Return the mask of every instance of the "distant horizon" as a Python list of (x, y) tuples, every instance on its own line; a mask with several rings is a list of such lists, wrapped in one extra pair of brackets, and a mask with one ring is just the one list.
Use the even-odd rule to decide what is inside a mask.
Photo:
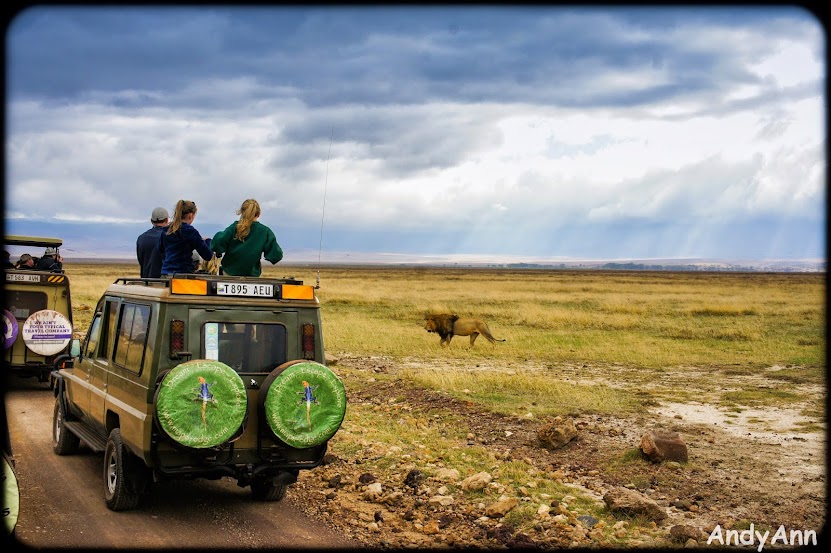
[[(785, 267), (824, 268), (827, 260), (823, 258), (733, 259), (687, 258), (546, 258), (524, 256), (442, 255), (362, 254), (353, 254), (346, 252), (325, 252), (319, 257), (308, 252), (294, 252), (288, 251), (282, 261), (275, 265), (381, 265), (392, 266), (399, 265), (444, 266), (452, 265), (475, 266), (535, 265), (546, 266), (599, 266), (609, 264), (644, 264), (642, 265), (737, 267)], [(119, 255), (107, 256), (63, 256), (66, 262), (113, 264), (137, 263), (135, 257), (123, 253)], [(271, 266), (267, 261), (263, 260), (263, 267)]]

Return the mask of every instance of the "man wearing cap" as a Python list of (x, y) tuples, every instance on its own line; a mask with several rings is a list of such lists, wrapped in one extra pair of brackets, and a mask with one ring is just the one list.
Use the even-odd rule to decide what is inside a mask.
[(35, 269), (40, 271), (61, 272), (63, 271), (62, 264), (62, 258), (58, 253), (57, 247), (47, 247), (42, 257), (36, 262)]
[(18, 269), (29, 270), (35, 269), (35, 259), (29, 253), (23, 253), (20, 257), (15, 267)]
[(152, 227), (137, 237), (136, 248), (137, 258), (141, 268), (140, 273), (142, 278), (161, 278), (162, 255), (158, 247), (160, 237), (167, 229), (169, 216), (168, 211), (162, 207), (158, 207), (152, 210), (151, 219)]

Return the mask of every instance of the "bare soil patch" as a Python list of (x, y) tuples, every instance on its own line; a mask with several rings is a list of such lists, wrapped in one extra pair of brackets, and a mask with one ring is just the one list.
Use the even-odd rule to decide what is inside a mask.
[[(599, 506), (606, 491), (620, 485), (641, 492), (664, 509), (669, 517), (659, 522), (627, 519), (611, 534), (585, 519), (581, 523), (574, 508), (550, 499), (551, 514), (566, 513), (566, 523), (542, 516), (531, 532), (519, 532), (504, 521), (483, 516), (484, 504), (457, 493), (453, 505), (439, 506), (427, 503), (441, 483), (429, 481), (427, 494), (404, 484), (402, 475), (379, 468), (377, 461), (390, 453), (372, 441), (372, 430), (367, 428), (366, 447), (352, 455), (331, 459), (327, 465), (303, 475), (288, 497), (348, 536), (372, 547), (565, 547), (664, 547), (677, 542), (668, 531), (675, 525), (691, 526), (703, 532), (700, 544), (717, 524), (724, 529), (757, 527), (823, 531), (826, 520), (826, 441), (824, 420), (812, 420), (796, 405), (773, 409), (750, 409), (737, 413), (703, 400), (689, 403), (663, 402), (636, 415), (620, 417), (579, 413), (571, 414), (580, 432), (577, 438), (561, 449), (551, 451), (539, 446), (537, 436), (540, 420), (486, 412), (472, 402), (457, 401), (448, 395), (410, 385), (402, 380), (374, 379), (380, 372), (391, 376), (403, 368), (429, 365), (419, 360), (397, 361), (382, 357), (342, 357), (333, 367), (344, 379), (351, 403), (384, 407), (385, 398), (396, 397), (411, 416), (427, 418), (443, 410), (464, 415), (472, 438), (468, 444), (487, 447), (501, 462), (523, 459), (536, 469), (536, 478), (555, 478), (574, 488), (576, 494), (594, 497)], [(651, 430), (679, 431), (688, 447), (689, 463), (679, 465), (630, 459), (643, 434)], [(387, 499), (366, 497), (369, 480), (382, 483)], [(807, 399), (825, 391), (820, 387), (800, 386)], [(539, 499), (512, 489), (503, 492), (524, 501)], [(799, 432), (800, 424), (820, 425), (824, 431)], [(598, 381), (604, 371), (579, 371)], [(606, 373), (607, 384), (621, 385), (615, 375)], [(739, 375), (732, 378), (759, 378)]]

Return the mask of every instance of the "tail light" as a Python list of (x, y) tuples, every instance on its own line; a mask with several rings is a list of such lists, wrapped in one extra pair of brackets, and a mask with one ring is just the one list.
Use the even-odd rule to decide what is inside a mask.
[(185, 323), (181, 320), (172, 320), (170, 324), (170, 358), (174, 359), (178, 358), (178, 354), (184, 350), (184, 339)]
[(303, 358), (307, 360), (315, 360), (315, 328), (313, 324), (305, 323), (301, 326), (302, 344), (302, 348)]

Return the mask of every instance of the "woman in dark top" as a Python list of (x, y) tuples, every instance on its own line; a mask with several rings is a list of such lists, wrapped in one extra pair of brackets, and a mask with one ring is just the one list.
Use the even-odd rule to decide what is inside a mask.
[(179, 200), (176, 205), (174, 217), (166, 232), (159, 237), (159, 247), (163, 260), (161, 270), (161, 275), (171, 275), (175, 273), (194, 273), (194, 265), (191, 253), (195, 250), (204, 260), (210, 260), (214, 254), (210, 249), (210, 239), (203, 239), (199, 232), (191, 225), (197, 213), (197, 208), (194, 202), (186, 200)]

